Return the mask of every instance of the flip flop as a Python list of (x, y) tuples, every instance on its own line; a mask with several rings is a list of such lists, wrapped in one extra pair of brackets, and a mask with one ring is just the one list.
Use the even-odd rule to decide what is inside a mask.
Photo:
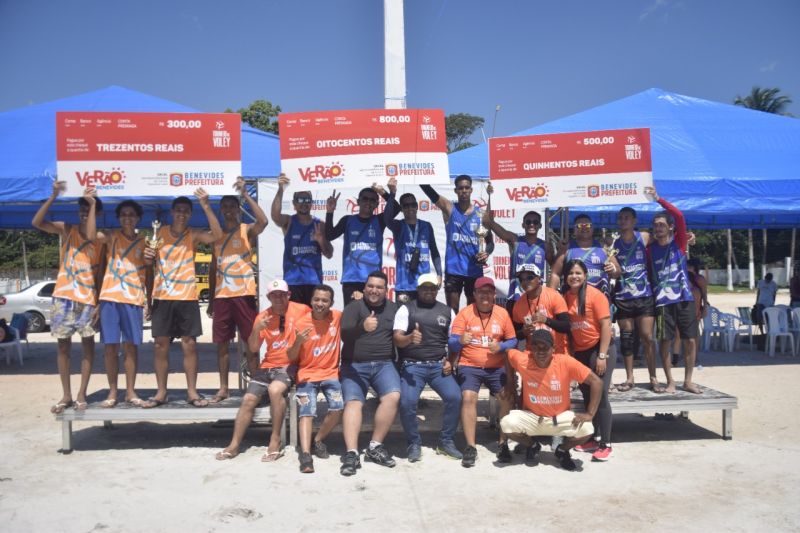
[(141, 404), (141, 407), (145, 409), (155, 408), (165, 404), (167, 401), (159, 400), (154, 397), (150, 397), (150, 398)]
[(230, 398), (230, 395), (223, 396), (218, 394), (215, 394), (212, 398), (208, 399), (208, 403), (211, 404), (216, 404), (221, 402)]
[(128, 400), (125, 402), (133, 407), (143, 408), (147, 402), (146, 401), (138, 397)]
[(76, 411), (83, 411), (87, 409), (89, 404), (85, 401), (81, 401), (77, 400), (73, 402), (73, 406)]
[(99, 405), (104, 408), (112, 408), (116, 406), (117, 402), (117, 400), (112, 398), (110, 398), (105, 400)]
[(261, 461), (264, 462), (275, 462), (280, 458), (284, 456), (286, 450), (282, 449), (280, 450), (266, 453), (262, 456)]
[(229, 460), (234, 458), (239, 454), (235, 454), (226, 450), (220, 450), (215, 456), (216, 460), (221, 461), (225, 460)]
[(60, 414), (64, 412), (64, 410), (72, 406), (73, 402), (71, 400), (66, 402), (60, 401), (52, 406), (50, 409), (51, 414)]
[(634, 384), (626, 381), (622, 383), (615, 385), (615, 387), (618, 392), (627, 392), (634, 388)]
[(196, 398), (192, 399), (186, 399), (187, 404), (191, 405), (197, 408), (201, 408), (205, 407), (209, 405), (209, 401), (201, 395)]

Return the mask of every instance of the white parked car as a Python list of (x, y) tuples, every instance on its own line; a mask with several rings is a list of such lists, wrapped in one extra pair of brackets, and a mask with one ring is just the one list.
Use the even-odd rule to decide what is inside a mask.
[(13, 313), (27, 313), (29, 318), (28, 332), (42, 332), (50, 324), (51, 318), (52, 296), (56, 281), (43, 281), (31, 285), (17, 293), (0, 295), (0, 319), (4, 318), (10, 323)]

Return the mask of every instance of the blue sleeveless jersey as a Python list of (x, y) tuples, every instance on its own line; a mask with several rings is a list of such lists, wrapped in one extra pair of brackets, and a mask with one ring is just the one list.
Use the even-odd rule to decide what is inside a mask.
[(647, 268), (646, 249), (640, 233), (634, 232), (634, 240), (630, 243), (625, 243), (621, 237), (615, 240), (613, 246), (618, 252), (616, 256), (622, 271), (618, 283), (618, 289), (615, 295), (616, 300), (628, 300), (652, 296), (652, 292), (648, 277)]
[(459, 210), (458, 205), (454, 203), (450, 218), (446, 225), (446, 236), (447, 240), (446, 249), (445, 273), (474, 278), (481, 277), (484, 269), (474, 261), (479, 250), (478, 239), (475, 233), (480, 224), (481, 218), (480, 208), (475, 207), (471, 215), (467, 216)]
[(291, 215), (288, 232), (284, 235), (283, 272), (285, 282), (290, 285), (315, 285), (322, 282), (322, 254), (318, 243), (311, 238), (314, 228), (314, 224), (320, 222), (319, 218), (313, 217), (311, 223), (304, 225), (298, 220), (297, 215)]
[(364, 222), (356, 215), (349, 215), (345, 226), (344, 239), (344, 245), (342, 253), (343, 268), (341, 282), (366, 282), (368, 274), (376, 270), (380, 270), (382, 266), (382, 252), (381, 248), (383, 237), (378, 215), (372, 215), (368, 221)]
[[(607, 274), (604, 270), (604, 264), (608, 257), (603, 248), (597, 240), (594, 240), (591, 247), (585, 248), (580, 248), (574, 240), (570, 239), (564, 265), (566, 268), (566, 262), (575, 259), (579, 259), (586, 265), (588, 272), (587, 283), (608, 295), (609, 287), (609, 279)], [(564, 271), (562, 275), (566, 276), (568, 272)]]
[[(431, 262), (430, 243), (434, 238), (433, 229), (429, 222), (418, 220), (414, 232), (402, 219), (391, 222), (390, 228), (394, 237), (394, 245), (396, 253), (396, 279), (395, 290), (400, 291), (417, 291), (417, 280), (420, 275), (431, 272)], [(415, 247), (420, 250), (419, 265), (416, 271), (410, 271), (408, 265)], [(414, 238), (416, 232), (416, 240)]]
[(543, 277), (545, 273), (546, 245), (542, 239), (537, 239), (536, 243), (532, 244), (528, 244), (523, 235), (518, 235), (517, 240), (513, 246), (513, 252), (510, 258), (510, 269), (509, 276), (510, 280), (508, 294), (510, 299), (517, 300), (521, 295), (521, 289), (518, 284), (516, 276), (516, 272), (519, 265), (532, 263), (538, 266)]
[(655, 297), (655, 303), (657, 307), (681, 302), (694, 301), (688, 279), (686, 264), (686, 257), (673, 239), (669, 244), (662, 246), (655, 242), (649, 244), (649, 253), (653, 282), (653, 289)]

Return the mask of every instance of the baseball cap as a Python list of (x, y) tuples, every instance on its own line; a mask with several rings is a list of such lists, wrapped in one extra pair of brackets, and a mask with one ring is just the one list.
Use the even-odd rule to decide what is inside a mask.
[(515, 274), (519, 274), (524, 272), (528, 272), (532, 273), (536, 276), (541, 276), (541, 272), (540, 268), (536, 265), (531, 263), (528, 263), (519, 265)]
[(417, 283), (417, 287), (420, 287), (425, 284), (430, 284), (434, 285), (438, 287), (439, 285), (439, 280), (437, 275), (432, 273), (427, 273), (419, 276)]
[(555, 346), (552, 334), (548, 330), (542, 329), (536, 329), (531, 336), (531, 344), (538, 342), (544, 343), (551, 347)]
[(476, 290), (487, 286), (495, 289), (494, 280), (488, 277), (480, 277), (475, 281), (474, 288)]
[(275, 291), (289, 292), (289, 288), (287, 283), (281, 279), (276, 279), (268, 283), (267, 295)]

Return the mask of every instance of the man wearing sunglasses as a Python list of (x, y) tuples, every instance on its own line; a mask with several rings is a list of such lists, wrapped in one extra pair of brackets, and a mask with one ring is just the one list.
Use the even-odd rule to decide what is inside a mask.
[[(382, 249), (383, 235), (386, 224), (384, 217), (374, 213), (379, 205), (379, 193), (387, 202), (392, 201), (396, 190), (396, 178), (391, 178), (387, 185), (391, 193), (387, 193), (375, 183), (372, 188), (364, 188), (359, 193), (357, 202), (358, 206), (358, 215), (344, 215), (334, 227), (333, 218), (339, 196), (334, 189), (332, 195), (327, 199), (325, 229), (325, 238), (330, 242), (344, 234), (344, 245), (342, 251), (342, 268), (341, 281), (344, 305), (363, 297), (363, 289), (370, 273), (382, 269)], [(400, 208), (395, 206), (395, 212)]]
[[(535, 211), (529, 211), (524, 215), (522, 225), (523, 233), (518, 235), (504, 228), (495, 221), (491, 210), (487, 209), (483, 217), (483, 225), (493, 231), (497, 236), (508, 244), (511, 262), (509, 271), (510, 277), (517, 273), (520, 266), (528, 264), (536, 265), (541, 276), (545, 271), (545, 262), (550, 263), (552, 259), (544, 241), (537, 236), (541, 226), (541, 215)], [(510, 315), (515, 303), (525, 291), (520, 285), (516, 277), (511, 277), (506, 307)]]
[(482, 214), (481, 209), (473, 204), (471, 197), (473, 190), (471, 177), (467, 175), (459, 175), (455, 180), (456, 203), (439, 195), (430, 185), (421, 185), (422, 190), (441, 211), (446, 228), (445, 292), (448, 305), (458, 313), (462, 289), (466, 297), (467, 304), (471, 304), (475, 301), (474, 292), (475, 281), (483, 275), (483, 267), (494, 249), (494, 239), (491, 231), (485, 236), (486, 244), (486, 252), (479, 252), (479, 241), (476, 231), (481, 224)]
[(292, 203), (295, 210), (295, 215), (282, 214), (283, 193), (291, 181), (282, 173), (278, 180), (278, 188), (271, 207), (271, 216), (274, 223), (282, 229), (284, 236), (283, 271), (285, 280), (290, 288), (292, 301), (310, 305), (314, 288), (323, 282), (322, 273), (322, 254), (327, 258), (333, 257), (333, 249), (330, 243), (325, 237), (324, 223), (311, 215), (313, 199), (310, 191), (294, 191)]
[(541, 280), (542, 272), (536, 264), (528, 263), (519, 265), (516, 275), (516, 279), (523, 292), (522, 296), (515, 302), (511, 314), (518, 340), (523, 340), (527, 338), (540, 328), (550, 331), (553, 335), (557, 353), (567, 353), (567, 335), (570, 330), (570, 325), (567, 305), (562, 295), (557, 291), (543, 285)]
[(441, 261), (432, 226), (429, 222), (417, 219), (418, 203), (416, 197), (410, 193), (401, 194), (399, 203), (402, 210), (403, 220), (393, 220), (396, 214), (392, 208), (393, 202), (389, 202), (384, 214), (386, 224), (393, 234), (396, 260), (396, 271), (395, 300), (399, 303), (406, 303), (417, 298), (417, 281), (420, 276), (431, 272), (431, 262), (435, 270), (436, 274), (441, 281), (442, 272)]
[(593, 237), (593, 225), (589, 215), (581, 214), (576, 217), (574, 227), (574, 238), (569, 241), (566, 251), (560, 254), (553, 262), (550, 280), (550, 287), (556, 289), (560, 287), (563, 267), (569, 260), (578, 259), (585, 264), (588, 270), (587, 283), (601, 291), (608, 297), (610, 293), (609, 279), (619, 277), (621, 271), (620, 266), (615, 257), (609, 257), (600, 242)]

